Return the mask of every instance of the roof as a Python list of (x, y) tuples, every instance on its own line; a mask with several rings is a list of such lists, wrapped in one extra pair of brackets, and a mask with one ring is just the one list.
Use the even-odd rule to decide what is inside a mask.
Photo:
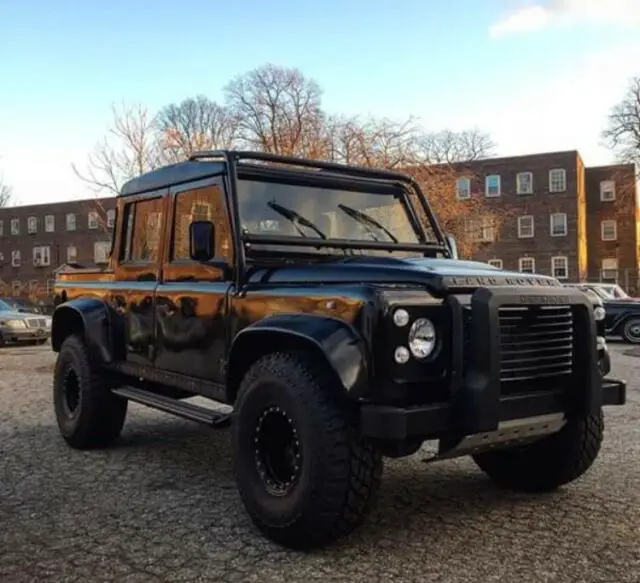
[(202, 179), (222, 173), (225, 169), (225, 164), (221, 162), (195, 161), (183, 161), (156, 169), (134, 178), (126, 182), (122, 187), (119, 196), (127, 196), (152, 191), (182, 183)]

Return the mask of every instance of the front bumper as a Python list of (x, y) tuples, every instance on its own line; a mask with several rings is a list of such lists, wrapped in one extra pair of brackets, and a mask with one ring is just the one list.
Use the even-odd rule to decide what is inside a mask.
[[(446, 302), (452, 311), (452, 338), (451, 369), (448, 401), (417, 406), (401, 407), (370, 403), (363, 404), (360, 409), (360, 432), (365, 437), (397, 441), (412, 439), (435, 439), (446, 435), (463, 436), (497, 431), (500, 425), (513, 420), (537, 417), (553, 413), (584, 414), (596, 413), (603, 405), (623, 405), (626, 401), (626, 385), (624, 381), (604, 378), (599, 367), (599, 354), (596, 342), (597, 333), (592, 304), (586, 295), (570, 288), (537, 288), (500, 287), (478, 289), (471, 298), (471, 326), (468, 332), (469, 359), (463, 356), (463, 325), (462, 306), (455, 296), (450, 296)], [(549, 389), (522, 390), (515, 394), (505, 393), (502, 388), (499, 308), (506, 306), (530, 306), (570, 306), (573, 321), (572, 325), (573, 337), (571, 367), (571, 374), (563, 377), (562, 386), (556, 385)], [(424, 386), (421, 390), (428, 391), (430, 387)]]
[(41, 327), (35, 328), (25, 328), (17, 329), (6, 327), (0, 329), (4, 342), (13, 343), (28, 342), (49, 339), (51, 332), (50, 328), (45, 328)]

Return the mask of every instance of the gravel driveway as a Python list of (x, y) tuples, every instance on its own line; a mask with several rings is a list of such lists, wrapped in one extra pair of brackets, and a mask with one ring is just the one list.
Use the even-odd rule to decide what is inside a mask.
[(406, 460), (387, 461), (379, 505), (361, 530), (332, 547), (307, 556), (280, 549), (257, 534), (243, 511), (232, 477), (228, 431), (215, 431), (132, 404), (120, 444), (111, 450), (87, 453), (69, 450), (58, 434), (51, 408), (51, 369), (54, 359), (49, 346), (0, 350), (0, 583), (26, 582), (101, 581), (344, 581), (365, 583), (403, 581), (463, 582), (597, 581), (638, 583), (640, 575), (640, 353), (622, 345), (612, 345), (614, 373), (631, 382), (627, 407), (606, 409), (607, 430), (603, 452), (591, 471), (579, 481), (555, 494), (529, 497), (500, 491), (466, 458), (425, 466), (419, 453)]

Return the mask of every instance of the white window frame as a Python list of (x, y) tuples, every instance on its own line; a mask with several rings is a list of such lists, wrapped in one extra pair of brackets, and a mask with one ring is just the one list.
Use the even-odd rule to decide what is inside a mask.
[(87, 217), (88, 225), (88, 229), (93, 230), (98, 229), (99, 227), (99, 217), (97, 212), (96, 211), (92, 211), (88, 213), (88, 219)]
[[(614, 257), (613, 258), (609, 257), (610, 258), (603, 258), (601, 262), (601, 268), (600, 275), (605, 279), (616, 279), (618, 273), (619, 265), (618, 259)], [(609, 277), (605, 276), (606, 272), (614, 272), (613, 276)], [(609, 266), (606, 265), (609, 264)]]
[[(567, 236), (568, 230), (567, 217), (567, 213), (550, 213), (550, 221), (549, 228), (550, 236), (554, 237), (558, 237)], [(563, 223), (563, 232), (559, 233), (554, 233), (553, 231), (554, 221), (554, 217), (563, 217), (562, 225)]]
[[(535, 273), (535, 258), (531, 257), (520, 257), (518, 260), (518, 270), (523, 273)], [(527, 272), (523, 271), (523, 263), (525, 263), (526, 262), (531, 262), (531, 266), (532, 271), (531, 272)]]
[(503, 259), (494, 258), (487, 261), (488, 264), (499, 269), (503, 269)]
[[(485, 197), (499, 197), (501, 194), (501, 174), (490, 174), (485, 177)], [(490, 193), (489, 188), (489, 178), (497, 178), (497, 193)]]
[(12, 267), (20, 267), (21, 263), (21, 261), (20, 250), (13, 250), (11, 253), (11, 263)]
[(65, 226), (67, 231), (75, 231), (76, 229), (76, 217), (75, 213), (67, 213), (65, 216)]
[[(533, 194), (533, 173), (529, 171), (524, 172), (520, 172), (516, 174), (516, 191), (518, 195)], [(522, 188), (521, 177), (525, 177), (524, 176), (528, 177), (528, 189), (526, 190)]]
[[(469, 200), (471, 197), (471, 183), (470, 178), (465, 176), (457, 177), (456, 184), (456, 195), (459, 200)], [(461, 184), (467, 185), (463, 188), (461, 188)], [(461, 196), (461, 192), (465, 194)]]
[(14, 235), (19, 235), (20, 233), (20, 219), (18, 218), (13, 218), (15, 219), (11, 219), (11, 234)]
[[(68, 245), (66, 251), (66, 259), (67, 263), (73, 263), (77, 262), (77, 247), (73, 245)], [(73, 253), (70, 253), (71, 250), (73, 250)]]
[[(604, 180), (600, 182), (600, 202), (611, 202), (616, 200), (616, 195), (615, 180)], [(613, 193), (610, 198), (604, 194), (609, 192)]]
[[(569, 275), (569, 262), (567, 256), (553, 256), (551, 259), (551, 273), (552, 277), (556, 278), (561, 280), (568, 279)], [(561, 276), (556, 274), (556, 262), (559, 260), (563, 261), (563, 265), (565, 273), (565, 275)]]
[(109, 228), (113, 228), (115, 224), (115, 216), (116, 212), (115, 209), (110, 209), (106, 211), (107, 221), (107, 227)]
[[(614, 219), (606, 219), (601, 221), (601, 241), (617, 241), (617, 221)], [(607, 225), (613, 225), (613, 237), (605, 237), (605, 231)]]
[[(549, 170), (549, 177), (548, 175), (549, 183), (549, 192), (552, 193), (566, 192), (567, 187), (566, 170), (562, 168), (555, 168)], [(563, 178), (557, 180), (555, 181), (561, 183), (559, 187), (554, 187), (554, 173), (556, 173)]]
[(55, 215), (45, 215), (45, 221), (44, 219), (45, 228), (45, 232), (54, 232), (55, 230)]
[[(98, 264), (103, 263), (108, 263), (109, 259), (109, 253), (111, 246), (111, 242), (102, 240), (103, 241), (94, 241), (94, 263)], [(99, 260), (97, 251), (100, 245), (105, 247), (104, 255), (104, 260)]]
[[(535, 215), (522, 215), (517, 218), (517, 231), (519, 239), (531, 238), (535, 237)], [(531, 225), (531, 234), (523, 234), (522, 219), (530, 219)]]
[[(39, 246), (33, 246), (33, 264), (37, 266), (49, 266), (51, 263), (51, 257), (50, 246), (44, 245)], [(39, 257), (39, 262), (37, 261), (37, 257)]]
[(35, 216), (29, 216), (27, 219), (27, 231), (30, 235), (31, 234), (37, 233), (37, 217)]

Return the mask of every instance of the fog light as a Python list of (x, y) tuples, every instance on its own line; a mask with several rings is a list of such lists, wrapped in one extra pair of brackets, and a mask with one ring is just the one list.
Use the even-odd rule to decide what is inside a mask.
[(602, 350), (606, 349), (606, 340), (605, 338), (601, 336), (597, 336), (596, 339), (597, 350)]
[(412, 324), (409, 334), (409, 347), (412, 353), (416, 358), (423, 359), (429, 356), (434, 350), (436, 343), (436, 335), (433, 323), (429, 320), (421, 317)]
[(397, 309), (393, 315), (393, 321), (396, 326), (401, 327), (406, 326), (409, 321), (409, 316), (408, 312), (404, 309)]
[(604, 320), (606, 313), (605, 309), (601, 306), (597, 306), (594, 310), (594, 317), (596, 321), (600, 321)]
[(394, 356), (396, 363), (403, 364), (409, 360), (410, 356), (409, 350), (405, 346), (400, 346), (395, 349)]

